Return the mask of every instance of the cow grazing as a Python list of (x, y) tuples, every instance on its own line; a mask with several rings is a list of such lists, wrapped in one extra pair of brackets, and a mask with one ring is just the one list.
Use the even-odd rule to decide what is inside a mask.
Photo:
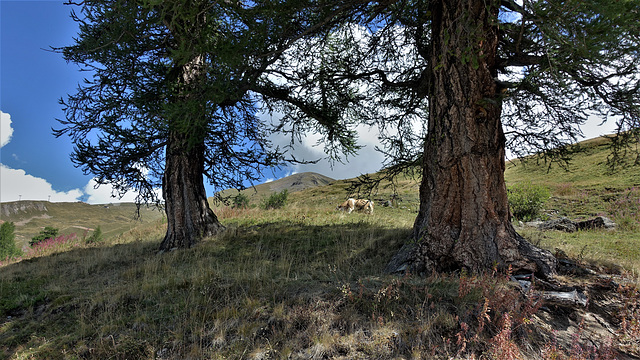
[(363, 211), (369, 214), (372, 214), (374, 209), (374, 204), (372, 201), (364, 199), (356, 199), (350, 198), (343, 203), (337, 206), (336, 209), (342, 211), (347, 211), (348, 214), (355, 210), (359, 211)]

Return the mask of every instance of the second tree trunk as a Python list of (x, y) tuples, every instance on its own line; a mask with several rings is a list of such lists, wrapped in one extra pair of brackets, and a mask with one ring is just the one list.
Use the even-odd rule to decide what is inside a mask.
[(504, 178), (505, 162), (505, 138), (501, 123), (501, 100), (495, 81), (497, 76), (495, 65), (498, 40), (497, 18), (498, 2), (491, 5), (481, 0), (434, 1), (432, 11), (431, 79), (430, 83), (428, 133), (425, 143), (422, 182), (420, 188), (420, 210), (415, 222), (413, 236), (417, 245), (411, 254), (413, 271), (442, 271), (464, 268), (474, 271), (489, 271), (495, 266), (502, 268), (512, 265), (517, 271), (535, 272), (545, 277), (552, 275), (555, 270), (555, 260), (551, 254), (533, 247), (518, 235), (511, 224)]

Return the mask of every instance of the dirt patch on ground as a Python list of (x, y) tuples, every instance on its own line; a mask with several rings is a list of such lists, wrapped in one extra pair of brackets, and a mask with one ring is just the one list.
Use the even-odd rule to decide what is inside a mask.
[(49, 219), (53, 216), (51, 216), (47, 214), (43, 214), (41, 215), (35, 216), (19, 221), (14, 224), (17, 226), (23, 226), (35, 219)]

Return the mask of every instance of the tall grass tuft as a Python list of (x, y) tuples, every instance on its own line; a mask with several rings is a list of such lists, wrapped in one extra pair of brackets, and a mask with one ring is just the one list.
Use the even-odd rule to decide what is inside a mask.
[(611, 215), (620, 228), (627, 231), (635, 231), (640, 230), (640, 188), (634, 187), (624, 191), (614, 202), (610, 203), (608, 210)]

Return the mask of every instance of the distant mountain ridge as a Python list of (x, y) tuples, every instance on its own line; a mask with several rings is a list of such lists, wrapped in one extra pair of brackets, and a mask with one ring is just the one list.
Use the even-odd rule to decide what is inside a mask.
[[(259, 201), (273, 193), (285, 190), (291, 193), (306, 190), (312, 188), (328, 185), (336, 181), (336, 180), (321, 174), (313, 172), (306, 172), (302, 173), (297, 173), (277, 180), (271, 181), (248, 188), (244, 190), (240, 191), (252, 199), (256, 199)], [(238, 194), (238, 189), (228, 189), (217, 193), (224, 198), (232, 197)]]
[(286, 189), (290, 192), (294, 192), (303, 190), (314, 187), (327, 185), (335, 181), (335, 179), (313, 172), (305, 172), (291, 175), (284, 178), (268, 182), (258, 186), (269, 186), (270, 189), (275, 192), (279, 192)]

